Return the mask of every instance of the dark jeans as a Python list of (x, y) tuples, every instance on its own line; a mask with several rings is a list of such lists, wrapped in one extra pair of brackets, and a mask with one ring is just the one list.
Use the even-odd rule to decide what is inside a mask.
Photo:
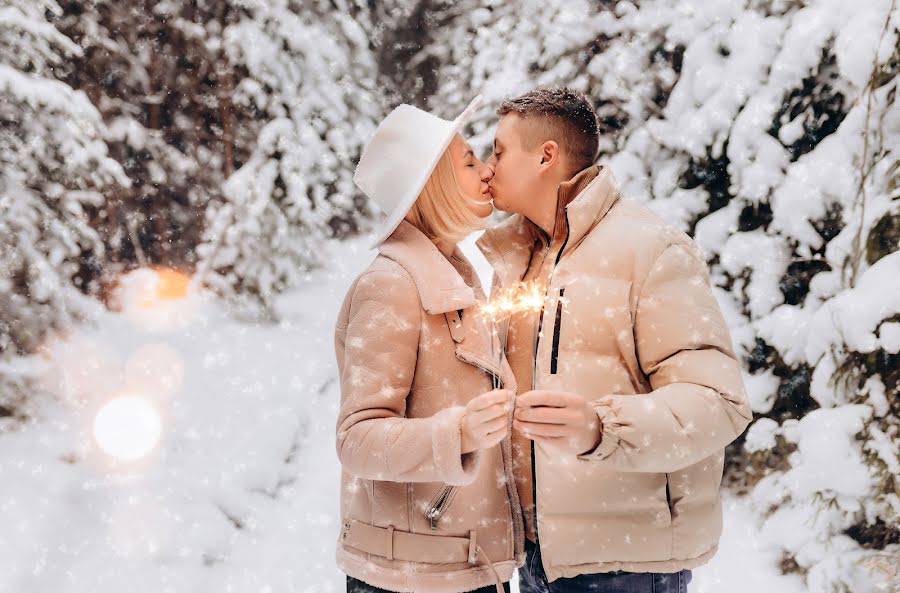
[(547, 581), (541, 560), (539, 547), (526, 538), (525, 543), (526, 560), (523, 566), (518, 569), (520, 593), (578, 593), (591, 591), (597, 593), (687, 593), (687, 585), (692, 579), (692, 571), (687, 568), (675, 573), (629, 572), (619, 571), (578, 575), (572, 578), (560, 578), (551, 583)]
[[(387, 590), (375, 587), (348, 575), (347, 578), (347, 593), (391, 593)], [(496, 589), (495, 585), (491, 585), (476, 589), (471, 593), (495, 593)], [(509, 582), (504, 582), (503, 587), (506, 593), (510, 593), (510, 587)]]

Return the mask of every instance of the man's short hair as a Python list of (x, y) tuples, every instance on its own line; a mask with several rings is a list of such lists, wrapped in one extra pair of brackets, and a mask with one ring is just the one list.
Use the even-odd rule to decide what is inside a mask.
[(515, 113), (528, 122), (531, 126), (523, 135), (523, 148), (530, 151), (538, 145), (550, 140), (555, 141), (571, 163), (574, 174), (594, 164), (598, 155), (599, 145), (599, 127), (596, 114), (590, 102), (582, 92), (564, 88), (536, 89), (517, 97), (503, 101), (495, 112), (500, 116)]

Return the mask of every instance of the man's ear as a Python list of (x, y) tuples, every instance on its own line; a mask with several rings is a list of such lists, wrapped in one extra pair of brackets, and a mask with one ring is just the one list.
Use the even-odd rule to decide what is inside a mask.
[(541, 166), (548, 169), (558, 163), (560, 158), (559, 147), (555, 141), (550, 140), (542, 144), (541, 151)]

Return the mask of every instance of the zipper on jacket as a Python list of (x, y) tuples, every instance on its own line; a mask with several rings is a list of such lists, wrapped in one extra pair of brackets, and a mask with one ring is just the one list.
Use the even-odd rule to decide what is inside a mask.
[[(440, 489), (431, 503), (424, 512), (425, 517), (429, 520), (431, 529), (436, 530), (438, 521), (446, 512), (456, 493), (460, 487), (445, 484)], [(492, 370), (472, 359), (464, 356), (460, 359), (468, 363), (472, 364), (483, 371), (496, 380), (499, 387), (503, 388), (503, 380), (499, 373)], [(461, 319), (462, 310), (459, 310)]]
[(508, 416), (508, 425), (509, 437), (501, 443), (501, 450), (506, 480), (507, 496), (513, 535), (511, 545), (513, 559), (520, 550), (519, 545), (523, 546), (521, 550), (524, 554), (524, 542), (525, 538), (524, 519), (522, 515), (521, 500), (518, 493), (513, 467), (512, 440), (511, 439), (514, 410), (510, 410)]
[[(558, 252), (554, 262), (553, 271), (558, 265), (569, 239), (570, 230), (569, 226), (567, 209), (565, 212), (564, 219), (566, 223), (566, 228), (567, 234)], [(543, 266), (544, 260), (550, 249), (551, 245), (550, 244), (552, 237), (548, 240), (548, 244), (544, 251), (542, 257), (541, 267)], [(540, 338), (540, 333), (539, 331), (534, 345), (535, 359), (536, 362), (536, 355)], [(543, 318), (544, 308), (542, 304), (539, 320), (539, 328), (541, 327)], [(550, 283), (548, 280), (548, 285), (545, 291), (544, 302), (549, 294)], [(536, 386), (532, 385), (533, 390)], [(552, 279), (552, 270), (550, 276)]]
[(446, 511), (454, 494), (459, 487), (457, 486), (444, 485), (439, 491), (436, 497), (429, 507), (425, 510), (425, 515), (429, 520), (432, 531), (437, 529), (437, 522)]
[[(537, 326), (538, 330), (536, 333), (533, 348), (533, 364), (536, 365), (538, 349), (540, 337), (540, 329), (543, 323), (544, 307), (544, 303), (549, 292), (549, 282), (544, 296), (539, 314), (538, 322)], [(549, 238), (547, 247), (543, 250), (541, 263), (538, 269), (539, 273), (542, 268), (546, 257), (549, 252), (550, 248)], [(532, 389), (536, 389), (536, 385), (531, 385)]]
[(492, 379), (496, 379), (498, 385), (498, 389), (504, 388), (504, 381), (500, 373), (490, 369), (470, 357), (462, 356), (461, 358), (458, 354), (459, 359), (480, 369), (489, 375)]
[[(532, 439), (530, 443), (531, 453), (532, 487), (533, 523), (536, 543), (539, 543), (537, 512), (536, 478), (535, 447), (534, 442)], [(563, 253), (569, 238), (570, 230), (567, 211), (566, 209), (564, 215), (565, 219), (567, 235), (556, 257), (553, 269), (557, 266)], [(538, 332), (534, 348), (535, 356), (533, 364), (537, 364), (537, 355), (540, 332)], [(539, 328), (542, 324), (544, 308), (542, 305), (540, 316)], [(546, 301), (547, 294), (549, 294), (549, 281), (544, 300)], [(550, 247), (549, 240), (548, 245), (543, 257), (545, 257)], [(536, 385), (532, 385), (532, 389), (536, 389)]]
[(565, 287), (560, 288), (557, 303), (554, 330), (553, 334), (550, 369), (550, 374), (557, 374), (559, 345), (561, 327), (563, 296), (565, 291)]
[[(558, 252), (553, 265), (553, 271), (556, 268), (566, 247), (569, 237), (569, 227), (567, 211), (565, 212), (565, 220), (567, 228), (567, 234)], [(540, 341), (540, 331), (539, 331), (535, 340), (534, 351), (535, 356), (534, 359), (536, 364), (539, 341)], [(543, 321), (544, 308), (543, 304), (540, 313), (538, 328), (541, 328)], [(541, 266), (543, 265), (543, 258), (545, 258), (550, 249), (549, 243), (547, 247), (544, 251)], [(550, 289), (549, 282), (545, 292), (544, 301), (546, 301)], [(532, 389), (536, 388), (536, 386), (532, 384)], [(552, 270), (550, 276), (552, 279)]]

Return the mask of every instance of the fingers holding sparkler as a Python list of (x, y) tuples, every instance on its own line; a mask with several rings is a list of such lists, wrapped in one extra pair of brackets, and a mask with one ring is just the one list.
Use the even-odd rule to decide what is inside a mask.
[[(518, 313), (527, 313), (538, 314), (543, 307), (545, 295), (545, 286), (537, 281), (527, 281), (518, 283), (504, 289), (497, 290), (487, 302), (481, 303), (478, 307), (479, 313), (485, 321), (489, 323), (491, 330), (491, 339), (492, 359), (496, 360), (498, 368), (502, 365), (502, 360), (506, 347), (505, 339), (499, 340), (499, 347), (495, 342), (494, 338), (497, 334), (497, 327), (501, 322)], [(495, 389), (499, 386), (499, 380), (495, 375), (493, 385)]]
[(602, 437), (602, 424), (597, 413), (586, 399), (578, 394), (560, 391), (538, 390), (521, 394), (516, 397), (513, 428), (530, 439), (547, 443), (565, 451), (578, 455), (596, 448)]
[(515, 394), (509, 390), (494, 390), (487, 393), (479, 395), (468, 402), (461, 423), (461, 431), (462, 439), (461, 452), (465, 453), (480, 449), (492, 447), (505, 438), (508, 432), (507, 428), (508, 414), (513, 405)]

